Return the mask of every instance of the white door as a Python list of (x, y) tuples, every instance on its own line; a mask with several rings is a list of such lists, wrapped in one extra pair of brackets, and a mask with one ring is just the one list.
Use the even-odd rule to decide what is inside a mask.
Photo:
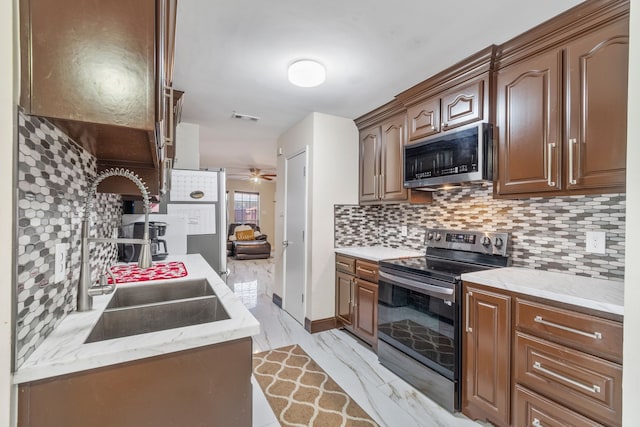
[(304, 301), (306, 262), (305, 238), (306, 230), (306, 167), (307, 159), (306, 150), (285, 160), (285, 202), (284, 225), (284, 269), (284, 309), (295, 319), (303, 325), (305, 316)]

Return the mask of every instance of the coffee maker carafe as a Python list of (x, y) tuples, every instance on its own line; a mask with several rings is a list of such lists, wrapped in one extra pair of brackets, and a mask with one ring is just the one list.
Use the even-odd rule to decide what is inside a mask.
[[(166, 259), (168, 255), (168, 250), (166, 240), (158, 238), (165, 235), (167, 226), (167, 222), (149, 221), (149, 233), (151, 253), (153, 261), (158, 261)], [(119, 261), (128, 262), (137, 262), (140, 255), (141, 246), (132, 244), (118, 244), (118, 257)], [(138, 238), (140, 239), (144, 237), (144, 222), (137, 222), (120, 227), (119, 231), (120, 237), (133, 238)]]

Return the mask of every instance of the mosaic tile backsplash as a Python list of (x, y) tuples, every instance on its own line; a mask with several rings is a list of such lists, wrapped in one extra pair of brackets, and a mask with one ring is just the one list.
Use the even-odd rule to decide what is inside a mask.
[[(424, 251), (425, 228), (444, 228), (511, 232), (511, 238), (509, 254), (514, 266), (524, 267), (622, 281), (624, 276), (625, 226), (625, 194), (614, 194), (509, 200), (492, 198), (492, 185), (484, 186), (475, 185), (433, 193), (433, 203), (425, 205), (413, 205), (407, 204), (364, 206), (336, 205), (334, 209), (335, 219), (335, 247), (378, 245)], [(585, 252), (585, 231), (606, 231), (606, 255)], [(408, 229), (407, 237), (401, 236), (401, 225), (406, 225)]]
[[(19, 113), (18, 200), (18, 240), (16, 344), (16, 367), (20, 366), (25, 360), (67, 314), (75, 309), (77, 288), (80, 266), (80, 229), (83, 210), (83, 201), (89, 181), (96, 175), (96, 159), (77, 145), (66, 135), (45, 119)], [(122, 202), (120, 196), (111, 194), (98, 194), (95, 204), (95, 212), (100, 212), (100, 222), (94, 216), (92, 236), (110, 236), (113, 229), (120, 224)], [(97, 245), (91, 250), (94, 275), (117, 260), (117, 250), (115, 245)], [(60, 243), (65, 244), (67, 249), (66, 266), (67, 276), (59, 283), (54, 282), (55, 245)]]

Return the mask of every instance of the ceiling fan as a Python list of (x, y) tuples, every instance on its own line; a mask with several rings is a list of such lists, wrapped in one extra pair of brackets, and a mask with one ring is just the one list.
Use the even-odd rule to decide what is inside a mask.
[(272, 181), (274, 177), (278, 176), (275, 174), (266, 174), (261, 173), (261, 169), (257, 168), (251, 168), (249, 169), (250, 175), (250, 180), (254, 182), (258, 182), (260, 179), (268, 181)]

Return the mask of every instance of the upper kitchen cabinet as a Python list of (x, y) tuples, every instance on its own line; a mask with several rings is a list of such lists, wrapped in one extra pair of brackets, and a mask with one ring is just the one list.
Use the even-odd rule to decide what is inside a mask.
[(413, 141), (442, 132), (470, 123), (484, 119), (485, 101), (485, 89), (488, 85), (488, 76), (455, 87), (444, 92), (440, 95), (430, 98), (408, 109), (409, 127), (409, 139)]
[(497, 90), (496, 121), (498, 132), (498, 171), (495, 189), (496, 195), (506, 197), (623, 192), (625, 187), (628, 45), (628, 1), (608, 1), (583, 4), (506, 43), (501, 47), (496, 59), (498, 71), (496, 81)]
[[(165, 107), (170, 94), (175, 28), (176, 0), (155, 0), (92, 2), (20, 0), (21, 61), (21, 85), (20, 104), (27, 114), (47, 117), (73, 139), (97, 157), (99, 169), (116, 166), (130, 168), (144, 178), (152, 194), (160, 193), (160, 173), (165, 143), (171, 134), (167, 124), (174, 109)], [(122, 194), (139, 194), (135, 186), (124, 185), (110, 189)]]
[(411, 195), (410, 190), (405, 189), (403, 185), (403, 149), (406, 139), (406, 113), (401, 105), (397, 102), (393, 101), (356, 120), (358, 126), (360, 130), (359, 155), (359, 200), (361, 204), (371, 204), (391, 202), (411, 201), (415, 203), (421, 203), (430, 201), (430, 194), (417, 194)]
[(411, 142), (477, 121), (491, 121), (491, 105), (490, 101), (491, 75), (495, 46), (491, 46), (398, 95), (398, 99), (407, 107), (408, 123), (408, 138)]

